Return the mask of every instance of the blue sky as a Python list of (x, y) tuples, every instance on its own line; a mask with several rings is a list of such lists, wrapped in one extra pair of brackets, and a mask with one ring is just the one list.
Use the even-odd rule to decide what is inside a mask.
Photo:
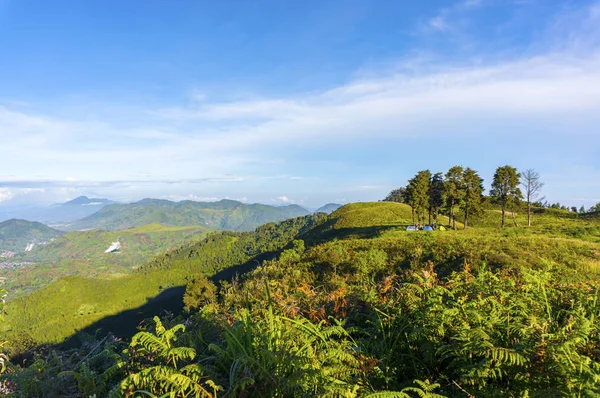
[(324, 203), (379, 200), (421, 169), (444, 171), (458, 163), (478, 170), (488, 187), (496, 167), (508, 163), (520, 169), (534, 168), (542, 174), (546, 199), (580, 207), (600, 201), (600, 1), (511, 0), (409, 1), (142, 1), (0, 0), (0, 207), (63, 201), (82, 194), (127, 201), (150, 197), (205, 200), (228, 198), (273, 204), (294, 203), (315, 207)]

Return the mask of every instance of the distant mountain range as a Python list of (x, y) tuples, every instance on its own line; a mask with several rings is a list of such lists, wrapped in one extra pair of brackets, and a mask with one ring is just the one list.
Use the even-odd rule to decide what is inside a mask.
[(17, 254), (24, 253), (27, 247), (33, 243), (33, 247), (42, 244), (46, 244), (53, 240), (63, 235), (63, 233), (38, 222), (32, 222), (24, 220), (12, 219), (0, 223), (0, 255), (5, 254), (5, 258), (9, 256), (8, 251)]
[(31, 221), (36, 221), (48, 224), (58, 224), (73, 221), (90, 215), (96, 212), (106, 205), (117, 203), (117, 202), (102, 198), (89, 198), (85, 196), (81, 196), (67, 202), (55, 204), (48, 206), (38, 206), (12, 209), (9, 211), (0, 212), (0, 221), (12, 218), (25, 219)]
[(321, 207), (316, 210), (315, 212), (321, 212), (325, 213), (330, 214), (335, 211), (342, 206), (341, 204), (333, 203), (328, 203)]
[(61, 229), (72, 230), (79, 230), (99, 228), (114, 231), (138, 226), (151, 223), (158, 223), (171, 226), (179, 226), (200, 225), (211, 229), (239, 231), (252, 231), (260, 225), (271, 222), (278, 222), (286, 219), (310, 214), (309, 211), (298, 205), (288, 205), (279, 207), (260, 204), (246, 204), (232, 200), (221, 200), (217, 202), (205, 202), (185, 201), (177, 202), (155, 199), (144, 199), (138, 202), (127, 204), (112, 204), (103, 206), (100, 210), (88, 216), (60, 227)]

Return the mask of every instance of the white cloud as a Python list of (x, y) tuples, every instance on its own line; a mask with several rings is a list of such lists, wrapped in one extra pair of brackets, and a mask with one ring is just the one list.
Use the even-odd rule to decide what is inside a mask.
[(8, 201), (9, 200), (13, 197), (13, 193), (9, 190), (6, 188), (0, 188), (0, 202)]
[(280, 196), (276, 198), (275, 197), (276, 201), (278, 201), (284, 203), (291, 203), (295, 202), (287, 197), (288, 196), (282, 195), (284, 196)]
[(430, 26), (436, 30), (443, 32), (449, 31), (450, 30), (450, 26), (449, 25), (446, 21), (444, 17), (443, 17), (439, 15), (435, 17), (434, 17), (429, 20), (429, 26)]

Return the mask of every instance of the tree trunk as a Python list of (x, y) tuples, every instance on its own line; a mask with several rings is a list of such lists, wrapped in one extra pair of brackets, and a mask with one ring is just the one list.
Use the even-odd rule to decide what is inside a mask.
[(428, 224), (431, 225), (431, 222), (432, 210), (433, 209), (429, 208), (428, 215)]
[(512, 210), (512, 216), (515, 227), (518, 227), (517, 221), (516, 220), (515, 213), (514, 209), (510, 209)]
[(532, 226), (531, 225), (531, 205), (530, 200), (528, 200), (527, 205), (527, 209), (528, 217), (527, 221), (528, 223), (528, 227)]
[(505, 226), (505, 206), (503, 202), (502, 207), (502, 219), (501, 228), (504, 228)]
[(414, 207), (411, 207), (412, 213), (412, 222), (414, 226), (415, 223), (415, 212)]
[(468, 219), (468, 211), (466, 208), (465, 210), (464, 227), (465, 231), (467, 229)]
[(454, 200), (452, 200), (451, 210), (452, 224), (454, 230), (456, 230), (456, 222), (454, 214)]

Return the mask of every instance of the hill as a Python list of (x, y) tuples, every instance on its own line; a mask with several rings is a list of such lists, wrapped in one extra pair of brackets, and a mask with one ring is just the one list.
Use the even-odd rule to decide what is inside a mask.
[[(232, 267), (241, 266), (242, 271), (256, 266), (255, 258), (269, 258), (290, 243), (295, 237), (309, 229), (322, 220), (318, 214), (283, 221), (277, 225), (272, 223), (261, 226), (254, 232), (223, 232), (210, 235), (199, 242), (187, 245), (159, 256), (133, 272), (116, 279), (103, 279), (68, 276), (30, 294), (12, 299), (9, 292), (9, 303), (7, 307), (7, 322), (5, 326), (13, 335), (13, 340), (25, 340), (40, 343), (59, 342), (78, 331), (105, 317), (143, 305), (148, 300), (172, 288), (182, 287), (198, 274), (213, 276)], [(169, 305), (159, 301), (152, 310), (160, 311), (161, 305)], [(236, 272), (232, 269), (223, 278), (230, 279)], [(134, 326), (144, 317), (133, 316)], [(175, 300), (181, 303), (181, 293)], [(166, 299), (173, 299), (168, 293)]]
[[(67, 233), (48, 244), (11, 259), (27, 264), (23, 266), (0, 269), (0, 277), (5, 280), (5, 288), (11, 291), (12, 297), (40, 288), (63, 276), (70, 275), (79, 275), (88, 277), (113, 278), (129, 273), (155, 256), (190, 242), (199, 240), (208, 233), (210, 229), (200, 226), (169, 227), (158, 224), (150, 224), (114, 232), (100, 230), (80, 231)], [(121, 249), (116, 253), (104, 253), (111, 243), (120, 241)]]
[[(540, 214), (532, 228), (501, 228), (484, 226), (460, 230), (407, 232), (404, 227), (411, 222), (411, 208), (397, 203), (357, 203), (343, 206), (329, 216), (318, 214), (263, 226), (252, 232), (221, 232), (154, 258), (130, 275), (111, 281), (68, 276), (39, 291), (7, 302), (7, 336), (14, 350), (26, 345), (60, 341), (83, 328), (98, 338), (81, 336), (86, 342), (79, 349), (62, 351), (51, 357), (53, 366), (33, 366), (7, 375), (11, 381), (27, 389), (32, 376), (46, 381), (44, 391), (59, 397), (69, 387), (105, 396), (112, 387), (125, 394), (130, 387), (165, 395), (176, 386), (160, 387), (152, 380), (129, 377), (134, 372), (149, 372), (158, 364), (161, 372), (184, 372), (183, 365), (195, 366), (207, 386), (218, 386), (225, 396), (262, 396), (275, 391), (282, 396), (422, 396), (486, 396), (596, 396), (600, 394), (599, 321), (600, 234), (597, 217), (577, 218), (556, 211)], [(166, 339), (177, 347), (178, 352), (193, 352), (192, 359), (150, 356), (149, 348)], [(103, 337), (96, 329), (107, 329), (128, 340), (139, 320), (164, 311), (160, 317), (146, 323), (130, 344)], [(481, 218), (482, 225), (499, 220), (499, 214), (491, 212)], [(128, 367), (108, 383), (107, 376), (118, 367)], [(98, 380), (86, 391), (80, 381), (84, 375), (87, 380)], [(51, 381), (60, 374), (61, 384)], [(168, 337), (178, 331), (177, 341)]]
[(39, 245), (43, 245), (48, 243), (52, 240), (61, 236), (62, 232), (58, 231), (38, 222), (32, 222), (24, 220), (12, 219), (0, 223), (0, 254), (9, 251), (15, 253), (24, 253), (29, 244)]
[[(20, 218), (28, 220), (41, 222), (59, 227), (61, 224), (83, 218), (96, 212), (106, 205), (117, 203), (103, 198), (89, 198), (85, 196), (81, 196), (70, 201), (63, 203), (59, 203), (48, 206), (33, 206), (12, 208), (8, 214), (13, 218)], [(3, 216), (0, 212), (0, 221)]]
[(279, 207), (257, 204), (247, 204), (230, 200), (223, 200), (216, 202), (200, 202), (190, 201), (174, 202), (166, 200), (150, 199), (145, 199), (138, 202), (129, 204), (115, 204), (103, 207), (100, 211), (70, 224), (64, 228), (71, 230), (93, 229), (99, 228), (113, 231), (151, 223), (158, 223), (171, 226), (194, 225), (200, 225), (213, 229), (220, 229), (238, 231), (251, 231), (260, 225), (270, 222), (276, 222), (295, 217), (307, 215), (308, 211), (297, 205), (291, 205)]
[(316, 210), (315, 212), (322, 212), (328, 214), (332, 213), (333, 212), (342, 206), (342, 205), (335, 203), (328, 203), (321, 207)]

